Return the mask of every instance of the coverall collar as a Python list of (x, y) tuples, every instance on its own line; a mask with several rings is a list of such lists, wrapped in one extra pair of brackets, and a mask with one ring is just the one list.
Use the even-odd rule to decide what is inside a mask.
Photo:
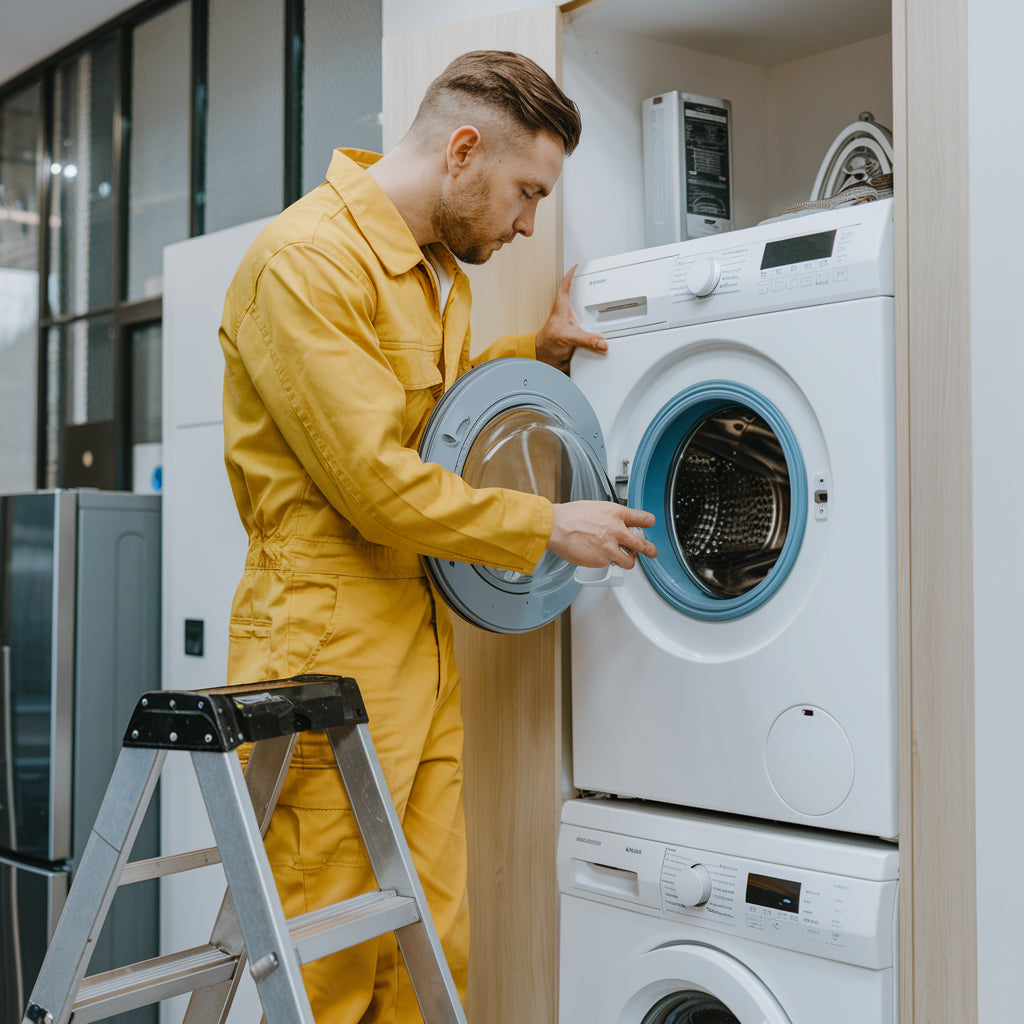
[(364, 173), (366, 169), (381, 158), (379, 154), (356, 149), (336, 149), (327, 172), (327, 180), (344, 200), (358, 227), (389, 274), (396, 276), (407, 272), (424, 260), (424, 255), (399, 212), (371, 175)]

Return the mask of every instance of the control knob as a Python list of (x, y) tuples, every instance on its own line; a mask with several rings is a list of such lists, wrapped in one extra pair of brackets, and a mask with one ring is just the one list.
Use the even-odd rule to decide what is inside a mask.
[(682, 871), (675, 880), (676, 895), (683, 906), (690, 907), (700, 906), (707, 902), (711, 894), (711, 878), (707, 869), (704, 865), (697, 863)]
[(698, 257), (688, 268), (685, 285), (696, 297), (701, 298), (710, 296), (720, 282), (722, 270), (721, 263), (714, 257)]

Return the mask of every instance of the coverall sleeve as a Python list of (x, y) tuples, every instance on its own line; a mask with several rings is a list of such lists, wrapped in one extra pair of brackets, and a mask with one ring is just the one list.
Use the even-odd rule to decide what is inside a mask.
[(471, 364), (475, 367), (492, 359), (507, 357), (536, 358), (536, 332), (528, 334), (506, 336), (498, 339), (482, 351), (472, 358)]
[(472, 489), (457, 475), (422, 459), (402, 442), (407, 414), (407, 390), (383, 352), (374, 325), (376, 293), (368, 274), (342, 253), (329, 252), (311, 243), (294, 243), (277, 252), (263, 268), (251, 306), (240, 321), (237, 337), (238, 352), (253, 385), (289, 446), (323, 495), (368, 541), (429, 556), (467, 561), (522, 572), (531, 571), (543, 552), (552, 526), (553, 509), (548, 499), (501, 488)]

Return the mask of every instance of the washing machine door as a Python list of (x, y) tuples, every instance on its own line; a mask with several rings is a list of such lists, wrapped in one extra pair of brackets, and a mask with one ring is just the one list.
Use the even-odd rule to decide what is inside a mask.
[(647, 534), (660, 550), (658, 560), (641, 559), (642, 568), (657, 593), (674, 608), (699, 620), (727, 620), (748, 614), (769, 600), (784, 581), (800, 549), (807, 517), (808, 489), (804, 460), (794, 432), (778, 408), (757, 390), (735, 381), (709, 380), (682, 390), (659, 410), (642, 436), (630, 471), (628, 503), (655, 513), (658, 522)]
[[(591, 405), (568, 376), (543, 363), (528, 359), (506, 358), (486, 362), (463, 376), (445, 393), (431, 415), (419, 447), (420, 457), (461, 475), (473, 488), (502, 487), (542, 495), (557, 503), (574, 500), (615, 500), (614, 490), (607, 476), (603, 435)], [(565, 610), (579, 591), (574, 565), (546, 551), (530, 575), (437, 558), (424, 558), (427, 574), (450, 608), (474, 625), (498, 633), (522, 633), (549, 623)]]
[(653, 950), (631, 962), (610, 981), (596, 1024), (791, 1024), (790, 1019), (773, 995), (752, 971), (730, 955), (710, 947), (685, 942)]

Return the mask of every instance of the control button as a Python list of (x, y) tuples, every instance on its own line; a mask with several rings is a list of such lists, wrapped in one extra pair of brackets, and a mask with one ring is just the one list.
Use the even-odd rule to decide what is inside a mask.
[(686, 284), (687, 288), (696, 296), (702, 298), (710, 296), (721, 280), (722, 270), (720, 261), (713, 257), (698, 257), (687, 271)]
[(834, 272), (834, 280), (837, 282), (844, 282), (848, 280), (849, 272), (847, 267), (839, 267)]
[(777, 279), (772, 281), (772, 290), (776, 292), (782, 291), (784, 287), (784, 283), (782, 279)]
[(766, 281), (762, 281), (758, 282), (757, 289), (757, 294), (761, 295), (769, 293), (769, 283)]

